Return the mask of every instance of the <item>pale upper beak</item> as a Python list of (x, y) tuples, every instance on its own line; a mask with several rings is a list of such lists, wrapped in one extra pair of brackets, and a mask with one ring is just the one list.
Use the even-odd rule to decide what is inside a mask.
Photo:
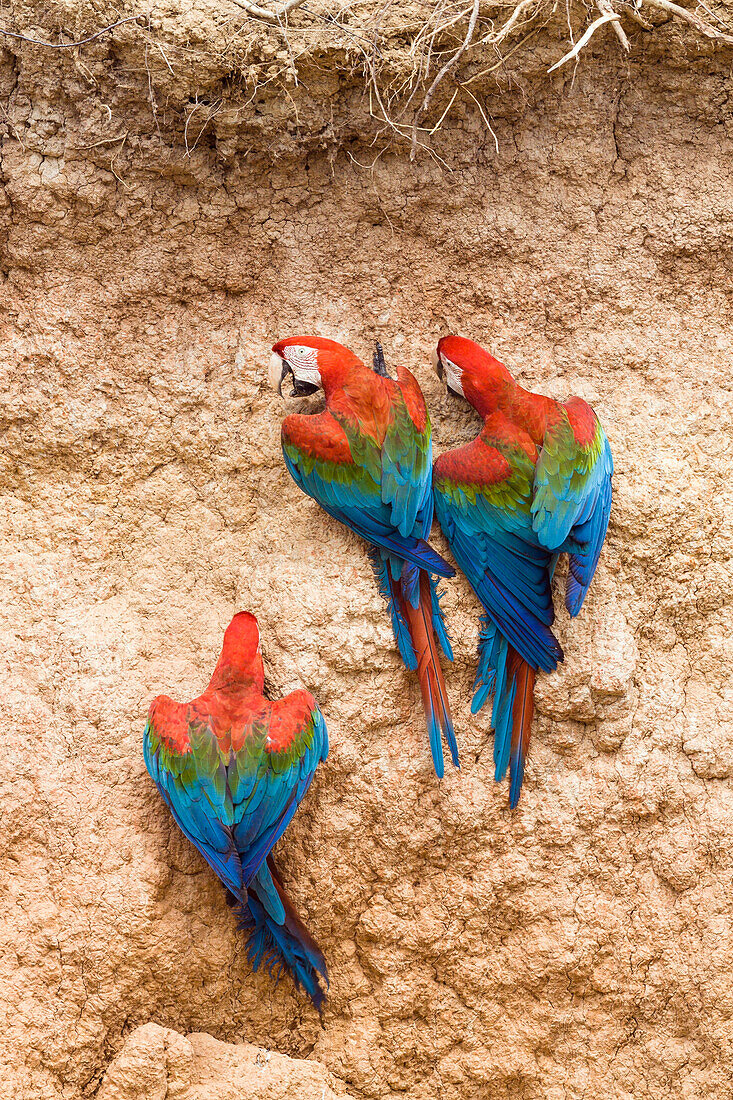
[(272, 352), (270, 359), (270, 363), (268, 373), (268, 382), (272, 389), (278, 392), (281, 392), (282, 381), (287, 368), (286, 362), (279, 354)]

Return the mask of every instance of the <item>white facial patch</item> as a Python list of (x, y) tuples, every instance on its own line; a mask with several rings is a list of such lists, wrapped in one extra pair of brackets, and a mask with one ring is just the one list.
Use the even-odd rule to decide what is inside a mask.
[(462, 385), (462, 369), (442, 354), (441, 361), (445, 371), (446, 384), (455, 392), (465, 397)]
[(293, 345), (285, 348), (284, 353), (285, 360), (291, 367), (295, 378), (300, 381), (306, 382), (321, 387), (321, 377), (318, 368), (318, 354), (317, 349), (311, 347), (299, 345)]

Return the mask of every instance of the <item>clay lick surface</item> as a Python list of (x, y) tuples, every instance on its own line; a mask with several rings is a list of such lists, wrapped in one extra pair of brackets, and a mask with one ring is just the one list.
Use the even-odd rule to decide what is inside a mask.
[[(564, 1100), (603, 1095), (628, 1100), (729, 1096), (732, 1071), (733, 796), (731, 416), (733, 161), (730, 53), (670, 26), (633, 34), (628, 59), (605, 27), (579, 60), (547, 78), (546, 69), (568, 46), (564, 11), (523, 49), (523, 68), (472, 83), (496, 135), (496, 145), (475, 103), (461, 94), (434, 141), (437, 158), (381, 135), (353, 55), (312, 30), (299, 39), (298, 81), (264, 80), (284, 42), (236, 10), (205, 3), (155, 9), (156, 36), (129, 25), (82, 50), (53, 52), (6, 39), (0, 51), (0, 359), (3, 371), (0, 529), (2, 697), (0, 999), (7, 1066), (0, 1076), (12, 1100), (186, 1096), (187, 1100), (236, 1096)], [(557, 622), (566, 660), (555, 675), (538, 677), (535, 727), (520, 808), (509, 814), (506, 785), (494, 785), (489, 715), (469, 716), (479, 609), (461, 577), (443, 586), (456, 659), (448, 677), (463, 767), (438, 784), (432, 771), (416, 681), (402, 670), (363, 547), (296, 490), (280, 459), (279, 421), (299, 400), (280, 401), (265, 384), (273, 338), (311, 329), (370, 354), (374, 337), (417, 374), (433, 415), (435, 453), (471, 438), (479, 421), (446, 393), (429, 365), (436, 338), (450, 330), (475, 337), (511, 366), (521, 384), (560, 398), (575, 392), (595, 405), (617, 461), (611, 527), (594, 585), (581, 617)], [(173, 824), (142, 764), (141, 738), (147, 704), (159, 691), (187, 699), (204, 689), (230, 616), (245, 607), (258, 614), (270, 691), (308, 685), (326, 714), (333, 750), (277, 852), (287, 887), (327, 956), (332, 982), (323, 1024), (290, 983), (252, 975), (221, 885)], [(16, 4), (0, 21), (38, 35), (93, 30), (90, 13), (67, 5)], [(399, 75), (402, 49), (395, 37), (387, 61)], [(94, 27), (121, 16), (100, 4)], [(265, 74), (254, 98), (246, 65)]]

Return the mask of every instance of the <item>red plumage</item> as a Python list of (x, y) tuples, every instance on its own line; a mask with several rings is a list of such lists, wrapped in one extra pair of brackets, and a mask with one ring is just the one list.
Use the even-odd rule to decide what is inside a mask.
[(450, 650), (435, 589), (428, 573), (450, 576), (454, 570), (427, 545), (433, 514), (430, 460), (430, 424), (425, 402), (416, 378), (407, 370), (398, 366), (396, 380), (370, 369), (347, 348), (324, 338), (301, 336), (278, 341), (272, 351), (283, 362), (281, 371), (275, 358), (271, 382), (280, 383), (289, 370), (293, 376), (294, 392), (312, 392), (320, 385), (326, 396), (326, 410), (316, 415), (288, 415), (282, 425), (283, 451), (288, 468), (296, 483), (329, 513), (365, 539), (370, 546), (370, 557), (382, 592), (390, 607), (393, 627), (401, 655), (409, 668), (417, 667), (437, 775), (443, 775), (441, 730), (457, 765), (457, 751), (445, 685), (439, 661), (436, 629), (445, 653)]
[(551, 629), (554, 619), (551, 580), (558, 554), (569, 553), (570, 561), (565, 603), (572, 616), (579, 612), (594, 573), (607, 528), (611, 502), (612, 457), (606, 436), (591, 406), (576, 396), (563, 403), (520, 387), (505, 366), (472, 340), (452, 335), (439, 340), (435, 364), (453, 393), (464, 397), (484, 418), (483, 428), (474, 442), (441, 456), (434, 465), (435, 510), (455, 556), (486, 611), (479, 646), (479, 662), (472, 710), (479, 710), (492, 690), (494, 695), (493, 718), (497, 780), (511, 767), (510, 805), (514, 806), (519, 796), (531, 731), (536, 670), (552, 671), (564, 654)]

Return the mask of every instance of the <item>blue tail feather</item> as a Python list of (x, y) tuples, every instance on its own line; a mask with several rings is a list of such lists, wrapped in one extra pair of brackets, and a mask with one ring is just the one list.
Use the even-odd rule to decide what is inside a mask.
[(526, 756), (522, 753), (517, 753), (512, 756), (510, 774), (510, 788), (509, 803), (510, 809), (514, 809), (518, 803), (525, 770), (525, 762)]
[(390, 583), (390, 564), (381, 555), (379, 550), (375, 547), (369, 547), (368, 552), (380, 593), (388, 605), (393, 633), (402, 659), (405, 665), (409, 670), (414, 671), (417, 667), (417, 659), (407, 624), (400, 610), (393, 599)]
[(262, 900), (257, 895), (257, 879), (253, 881), (247, 893), (246, 902), (241, 901), (239, 907), (239, 927), (248, 934), (246, 951), (249, 962), (255, 972), (263, 965), (277, 984), (285, 968), (289, 971), (297, 987), (304, 989), (320, 1013), (325, 1001), (325, 994), (319, 982), (319, 975), (328, 983), (326, 964), (321, 951), (298, 917), (283, 889), (273, 865), (267, 858), (284, 908), (285, 918), (281, 924), (268, 913)]
[[(426, 708), (426, 715), (430, 747), (436, 775), (439, 780), (444, 776), (444, 759), (442, 741), (444, 735), (449, 749), (453, 765), (460, 768), (457, 742), (451, 715), (443, 707), (438, 697), (437, 701), (431, 693), (429, 704)], [(440, 715), (442, 713), (442, 724)]]
[(426, 716), (430, 747), (436, 776), (438, 779), (442, 779), (444, 775), (444, 758), (443, 754), (441, 730), (434, 704)]
[(492, 725), (494, 729), (494, 745), (495, 781), (501, 781), (505, 776), (510, 757), (512, 729), (512, 716), (514, 699), (516, 687), (514, 680), (508, 685), (506, 673), (506, 654), (504, 656), (501, 678), (497, 677), (497, 682), (492, 713)]
[[(489, 617), (483, 616), (479, 641), (479, 660), (474, 687), (474, 695), (471, 706), (472, 713), (477, 713), (484, 705), (489, 695), (493, 693), (492, 718), (491, 722), (494, 736), (495, 781), (502, 781), (510, 768), (510, 808), (514, 808), (518, 800), (524, 773), (526, 746), (521, 737), (513, 747), (516, 719), (520, 717), (517, 733), (522, 729), (521, 713), (514, 715), (518, 670), (524, 665), (517, 665), (519, 657)], [(526, 699), (531, 703), (532, 679)], [(531, 723), (531, 709), (527, 716)], [(511, 652), (512, 660), (508, 661)]]
[(471, 711), (474, 715), (483, 707), (489, 694), (493, 692), (496, 679), (497, 667), (502, 648), (506, 651), (507, 644), (488, 615), (484, 614), (481, 619), (478, 647), (478, 656), (479, 660), (473, 687), (474, 693), (471, 705)]
[(456, 737), (451, 715), (447, 712), (444, 716), (444, 733), (448, 747), (450, 752), (453, 765), (458, 768), (460, 767), (458, 749)]

